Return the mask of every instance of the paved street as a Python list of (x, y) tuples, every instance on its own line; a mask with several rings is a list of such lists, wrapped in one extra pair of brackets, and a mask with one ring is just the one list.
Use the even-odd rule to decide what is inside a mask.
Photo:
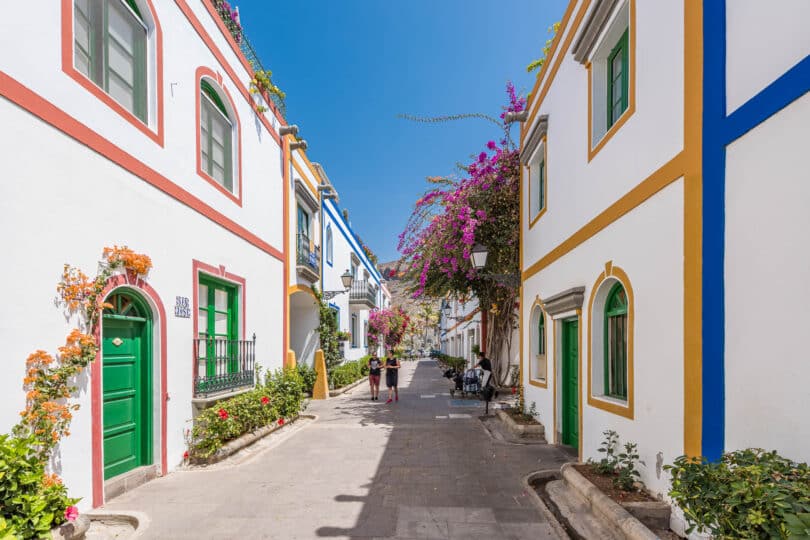
[(329, 538), (448, 538), (452, 539), (553, 538), (552, 529), (520, 487), (522, 477), (534, 470), (559, 466), (566, 458), (557, 448), (544, 445), (516, 445), (493, 441), (477, 417), (484, 411), (473, 401), (450, 400), (448, 385), (434, 361), (405, 362), (400, 376), (401, 394), (399, 403), (370, 402), (367, 384), (341, 397), (314, 403), (307, 410), (318, 418), (239, 464), (206, 471), (182, 471), (152, 482), (109, 502), (107, 509), (146, 512), (152, 518), (144, 538), (263, 538), (286, 539)]

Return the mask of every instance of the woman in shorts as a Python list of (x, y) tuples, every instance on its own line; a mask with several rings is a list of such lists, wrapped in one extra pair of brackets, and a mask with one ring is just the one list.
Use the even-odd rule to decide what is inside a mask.
[(375, 353), (368, 361), (369, 373), (369, 379), (371, 394), (371, 400), (378, 400), (379, 396), (380, 377), (381, 375), (382, 363)]
[(386, 383), (389, 393), (389, 397), (386, 403), (389, 404), (394, 400), (398, 401), (398, 371), (401, 366), (399, 360), (393, 356), (393, 351), (389, 351), (389, 356), (385, 359), (386, 377)]

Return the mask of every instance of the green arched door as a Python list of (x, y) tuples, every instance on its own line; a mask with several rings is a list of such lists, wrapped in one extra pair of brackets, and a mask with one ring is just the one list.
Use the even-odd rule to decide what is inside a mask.
[(102, 345), (104, 478), (108, 479), (138, 467), (152, 463), (152, 427), (151, 402), (152, 374), (151, 313), (146, 303), (134, 292), (116, 291), (104, 301), (113, 307), (106, 307), (103, 314)]

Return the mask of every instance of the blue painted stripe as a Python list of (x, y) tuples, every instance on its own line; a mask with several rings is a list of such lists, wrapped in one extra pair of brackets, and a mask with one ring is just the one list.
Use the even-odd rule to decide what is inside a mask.
[(724, 450), (725, 412), (724, 349), (725, 330), (724, 323), (724, 275), (725, 219), (724, 215), (725, 197), (725, 148), (722, 137), (726, 106), (726, 29), (725, 0), (706, 0), (703, 4), (704, 13), (703, 112), (703, 143), (702, 184), (703, 206), (702, 273), (702, 454), (712, 460), (718, 459)]
[(703, 114), (703, 172), (702, 300), (702, 454), (711, 460), (718, 460), (725, 449), (725, 283), (724, 279), (725, 251), (725, 233), (726, 149), (728, 145), (810, 91), (810, 54), (746, 102), (730, 115), (726, 116), (726, 71), (727, 39), (726, 16), (727, 0), (706, 0), (703, 4), (704, 13)]
[(374, 265), (368, 259), (363, 250), (361, 244), (348, 224), (343, 220), (342, 216), (338, 217), (340, 213), (335, 204), (334, 211), (329, 207), (333, 205), (330, 200), (322, 205), (324, 209), (338, 226), (336, 227), (342, 234), (352, 247), (354, 251), (365, 265), (371, 275), (376, 278), (376, 283), (380, 285), (381, 276)]
[(731, 114), (727, 119), (723, 134), (725, 142), (729, 144), (778, 112), (797, 99), (810, 92), (810, 54), (802, 60)]

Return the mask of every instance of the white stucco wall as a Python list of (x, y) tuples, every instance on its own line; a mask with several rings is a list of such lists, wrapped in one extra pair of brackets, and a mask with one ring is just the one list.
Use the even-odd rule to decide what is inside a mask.
[(762, 90), (798, 62), (810, 54), (810, 34), (806, 28), (806, 23), (810, 18), (810, 3), (805, 0), (781, 0), (776, 3), (764, 2), (726, 1), (727, 49), (727, 61), (726, 66), (727, 84), (726, 88), (727, 110), (729, 114)]
[[(641, 459), (647, 465), (641, 469), (644, 482), (652, 491), (661, 492), (666, 488), (666, 476), (656, 474), (656, 456), (660, 451), (665, 464), (683, 453), (683, 194), (682, 180), (671, 185), (619, 220), (524, 283), (524, 372), (531, 353), (528, 324), (535, 297), (546, 298), (574, 287), (585, 286), (585, 293), (580, 324), (582, 339), (580, 354), (583, 375), (580, 380), (582, 427), (582, 459), (597, 458), (603, 430), (614, 429), (619, 433), (621, 442), (638, 442)], [(592, 334), (588, 324), (588, 303), (593, 286), (609, 260), (627, 273), (634, 294), (634, 416), (631, 420), (588, 404), (587, 386), (589, 375), (587, 368), (587, 346)], [(547, 335), (548, 389), (539, 388), (524, 381), (526, 403), (536, 402), (541, 422), (546, 426), (547, 438), (560, 429), (562, 391), (554, 375), (562, 372), (554, 346), (551, 321), (547, 318)], [(557, 420), (553, 420), (555, 384), (557, 388)], [(557, 316), (557, 321), (577, 315), (571, 312)], [(562, 335), (557, 327), (557, 343), (561, 345)], [(601, 341), (592, 346), (602, 347)]]
[[(167, 447), (169, 471), (180, 463), (185, 446), (183, 434), (191, 419), (193, 318), (174, 317), (175, 295), (191, 299), (197, 284), (192, 271), (194, 259), (242, 277), (247, 281), (240, 300), (247, 310), (240, 320), (246, 339), (257, 333), (256, 360), (266, 369), (283, 365), (283, 300), (287, 290), (283, 281), (283, 262), (42, 121), (0, 97), (0, 144), (6, 150), (5, 173), (12, 180), (0, 186), (0, 213), (5, 234), (0, 242), (6, 263), (0, 270), (0, 278), (10, 285), (6, 297), (14, 308), (3, 317), (0, 334), (7, 351), (4, 357), (5, 376), (0, 381), (0, 432), (5, 432), (16, 422), (24, 400), (21, 384), (26, 356), (39, 347), (54, 353), (73, 325), (67, 323), (53, 302), (63, 263), (70, 263), (93, 275), (104, 246), (125, 245), (151, 256), (154, 266), (148, 281), (160, 297), (166, 312), (167, 378)], [(0, 31), (0, 69), (74, 119), (245, 230), (276, 249), (283, 250), (281, 153), (278, 144), (260, 123), (236, 88), (250, 80), (202, 4), (189, 3), (239, 76), (233, 81), (174, 3), (155, 2), (163, 33), (164, 146), (158, 145), (61, 70), (61, 7), (42, 1), (8, 6)], [(198, 91), (195, 70), (202, 65), (222, 74), (240, 118), (242, 154), (242, 202), (241, 207), (196, 174), (196, 98)], [(75, 415), (70, 437), (62, 443), (60, 471), (73, 496), (83, 497), (82, 508), (91, 505), (91, 425), (88, 376), (80, 380), (78, 402), (82, 409)], [(18, 24), (31, 18), (30, 13), (37, 12), (36, 24)], [(24, 54), (19, 54), (19, 43), (29, 44)]]
[(810, 254), (806, 248), (810, 219), (806, 204), (810, 197), (810, 173), (807, 168), (807, 126), (810, 121), (810, 96), (805, 95), (730, 145), (727, 150), (726, 199), (725, 303), (726, 449), (731, 450), (748, 447), (774, 449), (794, 460), (810, 461), (810, 426), (805, 405), (810, 402), (809, 369), (805, 353), (807, 328), (810, 321), (806, 308), (810, 303)]
[[(636, 110), (605, 144), (592, 160), (588, 162), (588, 71), (567, 51), (534, 120), (544, 114), (548, 114), (547, 149), (547, 211), (530, 230), (529, 223), (532, 219), (526, 174), (523, 167), (523, 263), (525, 268), (545, 255), (681, 151), (683, 147), (683, 51), (684, 43), (683, 4), (678, 2), (651, 3), (636, 0)], [(536, 106), (531, 102), (530, 111)]]

